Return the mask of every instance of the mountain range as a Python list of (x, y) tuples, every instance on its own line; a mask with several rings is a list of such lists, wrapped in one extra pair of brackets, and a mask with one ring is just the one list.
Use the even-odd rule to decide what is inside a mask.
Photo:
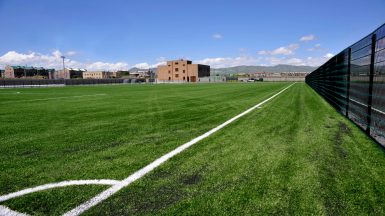
[(317, 67), (305, 66), (298, 66), (292, 65), (278, 64), (280, 65), (270, 66), (240, 66), (230, 67), (224, 68), (212, 69), (215, 73), (222, 74), (247, 73), (260, 72), (280, 73), (281, 72), (310, 72), (314, 71)]
[[(211, 71), (217, 74), (227, 74), (244, 73), (265, 72), (275, 73), (286, 72), (310, 72), (314, 71), (317, 67), (305, 66), (298, 66), (292, 65), (278, 64), (280, 65), (270, 66), (240, 66), (221, 68), (211, 68)], [(139, 70), (144, 70), (134, 67), (129, 70), (129, 72), (136, 72)], [(152, 68), (150, 69), (156, 72), (157, 68)]]

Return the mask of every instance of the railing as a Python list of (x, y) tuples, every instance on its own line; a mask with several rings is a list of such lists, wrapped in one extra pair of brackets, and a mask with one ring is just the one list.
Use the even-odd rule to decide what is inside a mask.
[(361, 128), (370, 136), (385, 147), (385, 24), (367, 36), (338, 54), (311, 73), (306, 78), (306, 83), (322, 96), (340, 112), (355, 123)]
[(60, 80), (40, 79), (0, 79), (0, 88), (25, 87), (45, 87), (54, 86), (77, 85), (86, 85), (109, 84), (117, 84), (128, 83), (145, 82), (145, 80), (133, 79), (64, 79)]

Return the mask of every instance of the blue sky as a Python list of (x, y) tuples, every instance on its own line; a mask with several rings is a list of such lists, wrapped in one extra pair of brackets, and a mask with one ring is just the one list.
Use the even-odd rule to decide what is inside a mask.
[(385, 0), (360, 1), (356, 0), (289, 1), (279, 0), (260, 1), (254, 0), (197, 0), (193, 1), (177, 0), (165, 0), (161, 1), (151, 0), (130, 1), (116, 0), (105, 1), (69, 0), (62, 1), (50, 0), (0, 0), (0, 68), (7, 64), (18, 64), (51, 67), (60, 67), (60, 55), (67, 55), (67, 66), (111, 70), (129, 68), (133, 66), (148, 67), (162, 63), (165, 59), (187, 58), (196, 62), (209, 64), (215, 67), (242, 65), (271, 65), (284, 63), (298, 65), (319, 65), (338, 52), (370, 33), (385, 22)]

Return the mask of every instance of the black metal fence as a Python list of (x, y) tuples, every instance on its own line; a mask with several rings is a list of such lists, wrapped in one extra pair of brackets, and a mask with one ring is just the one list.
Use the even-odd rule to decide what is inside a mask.
[(311, 73), (306, 78), (306, 83), (321, 95), (341, 113), (354, 122), (368, 134), (382, 145), (385, 146), (385, 24), (372, 33), (341, 52)]
[(0, 88), (3, 87), (3, 88), (12, 87), (42, 87), (53, 86), (76, 85), (87, 85), (108, 84), (113, 84), (132, 83), (145, 82), (145, 80), (143, 79), (64, 79), (60, 80), (40, 79), (0, 79)]

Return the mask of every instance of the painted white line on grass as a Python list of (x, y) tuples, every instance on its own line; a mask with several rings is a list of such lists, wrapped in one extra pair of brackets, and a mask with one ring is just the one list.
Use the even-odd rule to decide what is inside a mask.
[(31, 188), (29, 188), (16, 192), (5, 195), (0, 196), (0, 202), (1, 202), (18, 197), (28, 194), (36, 192), (50, 189), (54, 188), (70, 186), (79, 185), (115, 185), (120, 183), (120, 181), (107, 179), (102, 179), (100, 180), (78, 180), (66, 181), (55, 183), (51, 183)]
[(44, 98), (38, 99), (22, 100), (16, 100), (1, 102), (0, 104), (10, 103), (21, 102), (30, 102), (37, 101), (54, 100), (59, 99), (76, 98), (88, 97), (95, 96), (103, 96), (108, 95), (103, 93), (104, 94), (99, 94), (83, 95), (78, 95), (72, 96), (60, 97)]
[(10, 209), (5, 206), (0, 205), (0, 216), (29, 216), (26, 214), (14, 211)]
[(94, 206), (105, 200), (133, 182), (139, 179), (145, 175), (171, 158), (193, 145), (207, 137), (223, 128), (231, 123), (236, 120), (247, 114), (274, 98), (295, 84), (295, 82), (287, 87), (275, 94), (269, 98), (239, 114), (207, 132), (199, 136), (180, 146), (168, 153), (157, 159), (143, 168), (137, 171), (119, 183), (102, 192), (79, 206), (71, 210), (64, 214), (64, 216), (75, 216), (79, 215)]

